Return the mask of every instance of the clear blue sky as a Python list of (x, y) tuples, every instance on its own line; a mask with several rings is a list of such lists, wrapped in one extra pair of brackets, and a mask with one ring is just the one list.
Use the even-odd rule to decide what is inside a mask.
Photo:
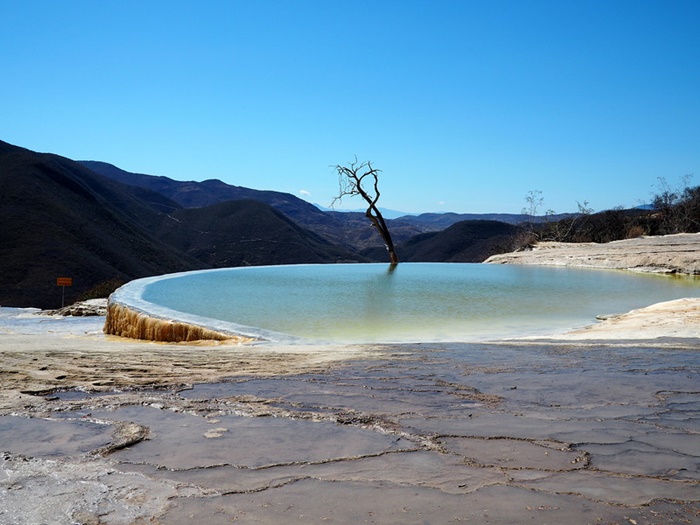
[[(382, 172), (380, 205), (404, 211), (521, 212), (529, 190), (541, 190), (547, 207), (559, 212), (576, 211), (576, 201), (586, 201), (596, 210), (641, 204), (656, 190), (659, 176), (676, 185), (685, 174), (696, 174), (691, 184), (700, 185), (700, 0), (590, 0), (316, 1), (294, 0), (150, 1), (6, 0), (0, 2), (0, 140), (77, 159), (104, 160), (127, 170), (187, 180), (218, 178), (235, 185), (289, 192), (327, 206), (338, 189), (333, 164), (370, 159)], [(341, 207), (358, 208), (362, 203), (346, 199)]]

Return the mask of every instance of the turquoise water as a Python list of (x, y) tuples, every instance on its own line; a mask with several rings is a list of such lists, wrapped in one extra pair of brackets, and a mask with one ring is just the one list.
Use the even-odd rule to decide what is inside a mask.
[(364, 342), (466, 341), (524, 335), (545, 335), (566, 329), (594, 323), (596, 314), (620, 313), (666, 300), (700, 296), (700, 279), (638, 274), (626, 272), (508, 265), (401, 263), (393, 270), (383, 264), (314, 265), (251, 267), (184, 273), (149, 281), (139, 293), (142, 301), (190, 315), (234, 324), (252, 334), (260, 329), (317, 341)]

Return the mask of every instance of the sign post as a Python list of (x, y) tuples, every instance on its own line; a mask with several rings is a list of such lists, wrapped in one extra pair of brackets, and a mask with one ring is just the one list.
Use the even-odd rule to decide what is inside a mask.
[(61, 286), (62, 288), (62, 308), (64, 307), (65, 295), (65, 287), (68, 286), (72, 286), (72, 278), (70, 277), (58, 277), (56, 282), (57, 286)]

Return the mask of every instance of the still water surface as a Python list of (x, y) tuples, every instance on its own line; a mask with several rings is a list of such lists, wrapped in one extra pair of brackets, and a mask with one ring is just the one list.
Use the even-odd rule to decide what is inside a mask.
[(401, 263), (392, 271), (388, 265), (378, 264), (302, 265), (236, 268), (184, 273), (149, 281), (140, 292), (143, 301), (182, 313), (230, 323), (252, 335), (259, 329), (315, 341), (362, 342), (470, 341), (522, 335), (545, 335), (566, 329), (594, 323), (597, 314), (620, 313), (666, 300), (700, 296), (700, 279), (639, 274), (617, 271), (501, 265), (420, 263)]

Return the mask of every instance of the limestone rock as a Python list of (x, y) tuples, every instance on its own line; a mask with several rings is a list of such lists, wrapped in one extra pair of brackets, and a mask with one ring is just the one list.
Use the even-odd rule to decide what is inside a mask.
[(644, 272), (700, 275), (700, 233), (680, 234), (629, 239), (600, 244), (596, 243), (578, 243), (542, 242), (535, 245), (532, 250), (495, 255), (484, 262), (494, 264), (511, 264), (565, 266), (588, 268), (620, 269)]

